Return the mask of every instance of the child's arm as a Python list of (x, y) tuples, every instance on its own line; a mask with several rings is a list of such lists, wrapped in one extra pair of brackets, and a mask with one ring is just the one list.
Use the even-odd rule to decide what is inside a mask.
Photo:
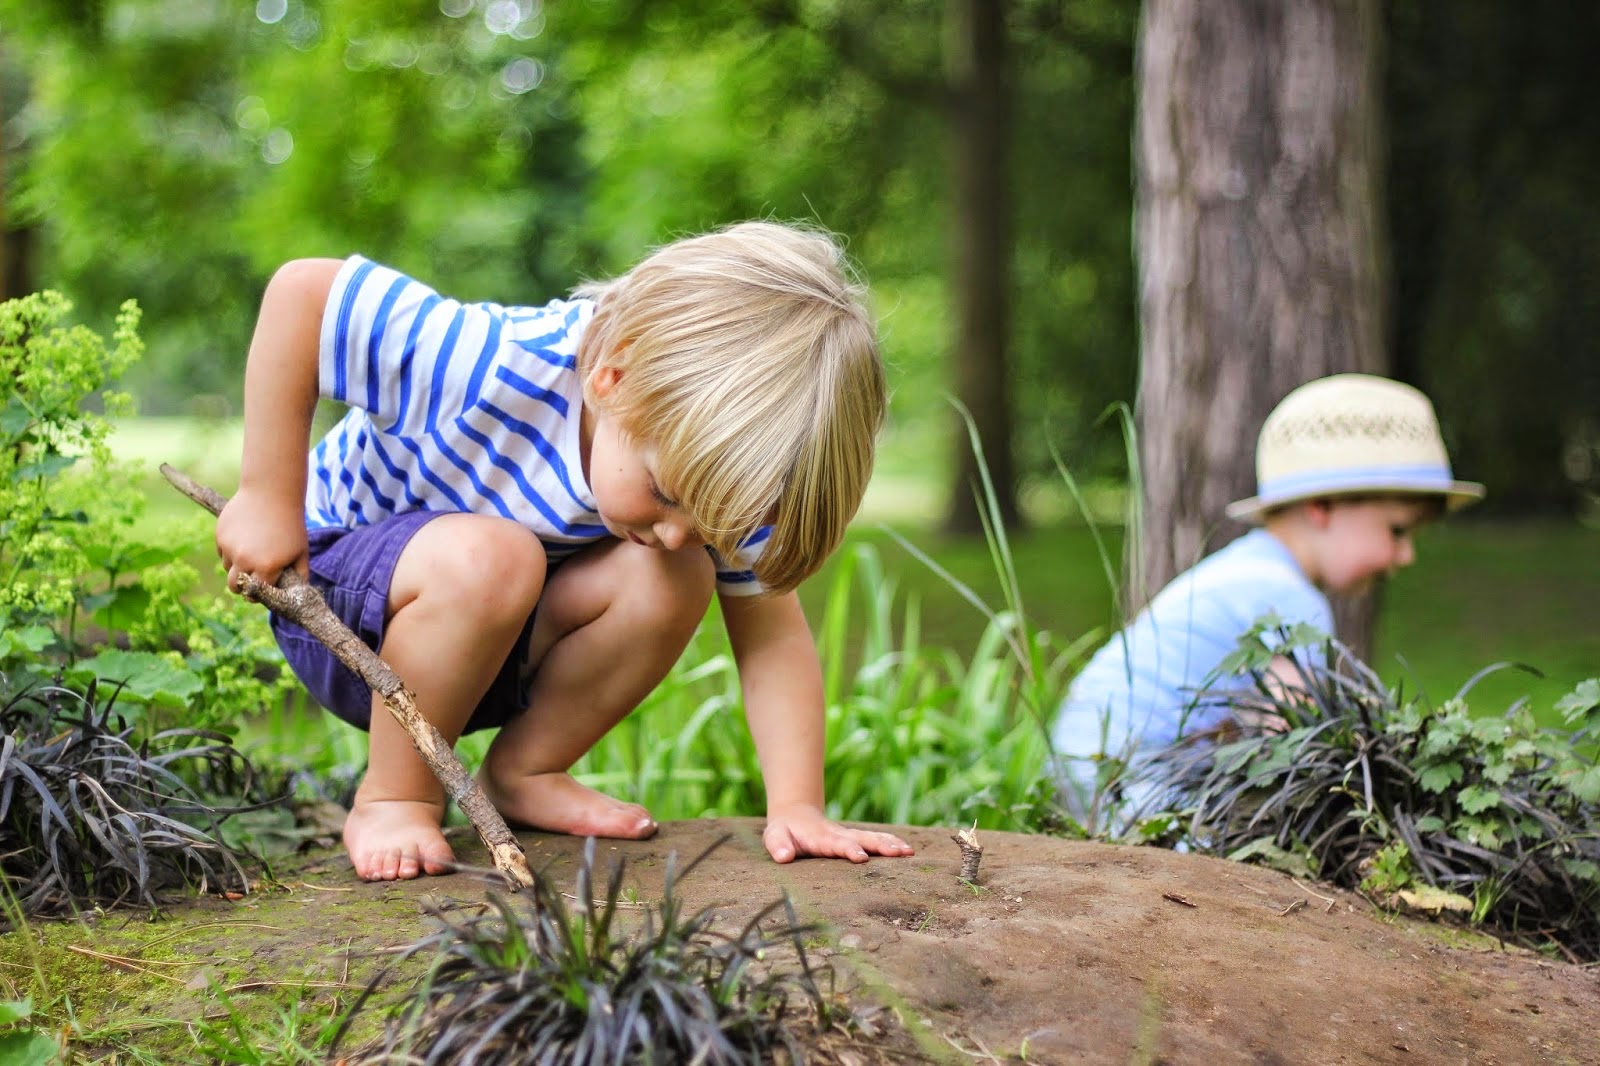
[(841, 857), (865, 863), (871, 854), (895, 856), (912, 855), (913, 848), (892, 834), (850, 829), (828, 820), (824, 814), (823, 770), (825, 721), (821, 671), (811, 635), (796, 594), (757, 598), (723, 596), (720, 602), (740, 676), (747, 717), (761, 767), (767, 795), (767, 825), (762, 838), (773, 859), (782, 864), (804, 855)]
[(266, 288), (248, 356), (244, 390), (244, 437), (239, 488), (217, 519), (216, 538), (218, 553), (230, 573), (249, 573), (270, 585), (282, 569), (292, 566), (307, 574), (307, 540), (304, 521), (308, 437), (318, 394), (318, 357), (323, 310), (341, 261), (328, 259), (294, 261), (279, 269)]

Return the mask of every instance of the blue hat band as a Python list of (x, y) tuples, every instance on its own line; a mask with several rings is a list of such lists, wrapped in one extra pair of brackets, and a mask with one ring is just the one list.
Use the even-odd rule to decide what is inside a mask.
[(1313, 496), (1320, 493), (1341, 493), (1366, 490), (1376, 491), (1395, 490), (1448, 493), (1455, 486), (1449, 466), (1431, 463), (1410, 465), (1389, 465), (1304, 472), (1277, 477), (1261, 483), (1258, 496), (1263, 502), (1285, 498)]

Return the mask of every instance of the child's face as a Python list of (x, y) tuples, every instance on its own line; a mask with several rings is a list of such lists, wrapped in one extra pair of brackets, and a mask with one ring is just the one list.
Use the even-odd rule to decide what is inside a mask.
[(590, 448), (588, 478), (602, 522), (614, 536), (648, 547), (674, 551), (684, 547), (701, 545), (703, 540), (667, 488), (657, 481), (655, 449), (646, 441), (626, 433), (616, 420), (601, 412), (596, 415)]
[(1345, 595), (1359, 594), (1369, 589), (1377, 577), (1389, 575), (1415, 561), (1412, 533), (1434, 513), (1427, 503), (1415, 500), (1378, 498), (1351, 502), (1333, 502), (1327, 505), (1322, 541), (1320, 585), (1329, 592)]

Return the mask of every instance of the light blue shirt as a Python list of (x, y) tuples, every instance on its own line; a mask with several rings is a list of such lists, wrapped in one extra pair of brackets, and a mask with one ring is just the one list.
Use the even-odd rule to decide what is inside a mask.
[(1196, 692), (1209, 681), (1215, 688), (1245, 687), (1248, 677), (1211, 679), (1211, 675), (1256, 621), (1272, 612), (1289, 624), (1306, 623), (1332, 635), (1332, 609), (1325, 595), (1308, 580), (1287, 547), (1269, 532), (1257, 529), (1216, 552), (1170, 582), (1131, 623), (1101, 648), (1073, 681), (1052, 733), (1057, 754), (1078, 760), (1101, 753), (1120, 758), (1166, 746), (1179, 736), (1214, 726), (1227, 714), (1224, 706), (1191, 707)]

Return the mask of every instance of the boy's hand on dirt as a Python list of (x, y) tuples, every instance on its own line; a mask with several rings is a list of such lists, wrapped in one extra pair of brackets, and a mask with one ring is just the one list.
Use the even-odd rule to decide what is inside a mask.
[(284, 500), (274, 494), (241, 489), (219, 513), (216, 528), (216, 547), (227, 573), (229, 588), (237, 592), (242, 575), (249, 574), (268, 585), (274, 583), (282, 570), (291, 567), (308, 577), (308, 543), (300, 500)]
[(913, 855), (914, 849), (900, 838), (888, 833), (847, 828), (827, 819), (819, 808), (805, 806), (770, 812), (762, 840), (771, 856), (777, 863), (787, 863), (803, 856), (844, 858), (856, 863), (865, 863), (872, 854), (891, 857)]

